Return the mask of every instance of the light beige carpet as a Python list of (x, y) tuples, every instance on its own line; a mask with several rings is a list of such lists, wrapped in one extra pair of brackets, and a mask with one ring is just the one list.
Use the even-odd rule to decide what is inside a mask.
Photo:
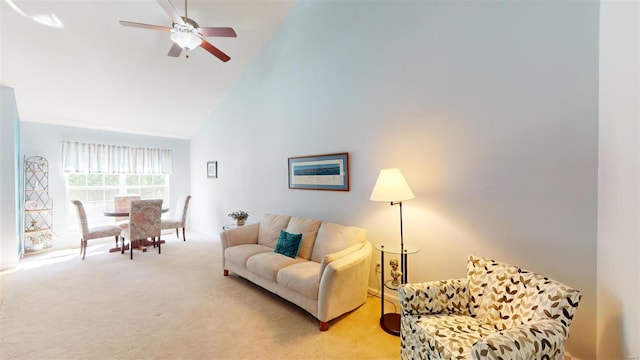
[(167, 242), (159, 256), (154, 248), (145, 253), (134, 251), (134, 261), (129, 260), (128, 254), (108, 253), (108, 249), (114, 242), (110, 239), (90, 242), (86, 260), (82, 262), (77, 249), (50, 252), (25, 258), (17, 270), (3, 272), (0, 316), (0, 359), (324, 359), (399, 359), (399, 339), (384, 332), (378, 325), (380, 307), (379, 298), (370, 297), (365, 305), (341, 318), (331, 321), (329, 331), (320, 333), (317, 320), (299, 308), (237, 276), (222, 277), (219, 240), (188, 232), (186, 243), (169, 234), (163, 237)]

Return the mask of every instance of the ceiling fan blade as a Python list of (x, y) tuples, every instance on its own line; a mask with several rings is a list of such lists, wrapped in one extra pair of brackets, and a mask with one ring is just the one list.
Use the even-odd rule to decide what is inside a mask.
[(157, 30), (170, 32), (171, 28), (162, 26), (146, 24), (133, 22), (125, 21), (119, 21), (121, 25), (125, 26), (143, 28)]
[(229, 27), (201, 27), (197, 30), (204, 36), (227, 37), (237, 37), (236, 33), (233, 28)]
[(179, 14), (175, 8), (169, 1), (170, 0), (156, 0), (168, 15), (173, 22), (179, 24), (184, 25), (185, 23), (183, 19)]
[(171, 57), (179, 57), (182, 51), (182, 49), (178, 44), (174, 43), (173, 44), (169, 51), (167, 55)]
[(221, 51), (205, 40), (203, 38), (202, 42), (201, 47), (212, 54), (213, 55), (219, 58), (221, 61), (226, 62), (230, 60), (230, 57)]

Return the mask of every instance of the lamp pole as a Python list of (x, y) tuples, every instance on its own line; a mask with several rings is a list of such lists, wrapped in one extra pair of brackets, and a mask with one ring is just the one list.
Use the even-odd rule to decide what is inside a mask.
[(400, 247), (401, 269), (402, 273), (401, 279), (401, 283), (403, 284), (407, 283), (407, 272), (406, 255), (404, 251), (403, 232), (403, 224), (402, 205), (402, 201), (398, 201), (396, 202), (391, 202), (390, 205), (399, 205), (400, 221), (400, 236), (401, 240)]

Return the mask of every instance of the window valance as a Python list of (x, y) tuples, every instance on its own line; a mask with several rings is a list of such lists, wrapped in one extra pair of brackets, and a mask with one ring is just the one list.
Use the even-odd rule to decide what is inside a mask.
[(171, 174), (173, 161), (172, 158), (172, 150), (163, 149), (110, 145), (63, 141), (62, 157), (63, 171), (71, 173), (131, 174)]

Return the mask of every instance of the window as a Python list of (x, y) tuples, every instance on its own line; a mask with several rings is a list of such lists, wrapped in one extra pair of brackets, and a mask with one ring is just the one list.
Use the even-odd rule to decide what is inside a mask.
[(66, 178), (67, 196), (70, 212), (69, 224), (77, 230), (79, 225), (75, 208), (70, 201), (76, 199), (82, 201), (87, 213), (88, 220), (91, 226), (113, 223), (113, 219), (104, 217), (103, 213), (105, 208), (113, 205), (113, 200), (116, 195), (137, 194), (143, 199), (163, 199), (166, 204), (169, 200), (169, 175), (142, 175), (120, 174), (95, 174), (67, 173)]
[[(77, 142), (78, 141), (64, 141), (62, 147), (63, 170), (66, 175), (67, 197), (71, 209), (71, 200), (77, 199), (83, 202), (89, 223), (93, 226), (113, 222), (113, 219), (104, 218), (103, 213), (106, 207), (113, 206), (113, 200), (116, 195), (138, 194), (143, 199), (163, 199), (166, 204), (169, 198), (169, 176), (172, 172), (172, 150), (168, 149), (149, 148)], [(68, 213), (74, 217), (77, 211), (73, 209)], [(78, 227), (78, 221), (70, 220), (69, 224), (74, 224)]]

